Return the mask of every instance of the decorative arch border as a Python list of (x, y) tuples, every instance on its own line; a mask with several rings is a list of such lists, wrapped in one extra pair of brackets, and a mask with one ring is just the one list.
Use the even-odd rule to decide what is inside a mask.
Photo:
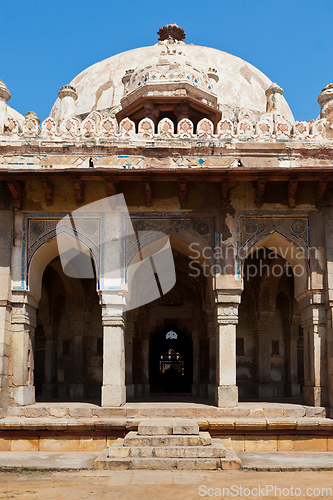
[(251, 248), (272, 233), (275, 232), (283, 237), (300, 249), (303, 253), (309, 268), (310, 268), (309, 228), (309, 217), (303, 213), (283, 212), (271, 213), (273, 212), (239, 212), (237, 228), (238, 234), (237, 251), (238, 263), (237, 270), (238, 278), (241, 278), (244, 259), (241, 257), (248, 255)]
[[(56, 227), (59, 221), (68, 214), (66, 213), (53, 213), (49, 214), (33, 213), (23, 214), (22, 235), (21, 279), (21, 286), (13, 286), (14, 290), (29, 290), (29, 274), (31, 262), (33, 258), (41, 247), (56, 237)], [(96, 269), (97, 283), (97, 289), (101, 289), (101, 281), (100, 277), (103, 276), (104, 261), (103, 248), (100, 252), (100, 241), (104, 234), (104, 218), (103, 214), (88, 214), (79, 215), (80, 221), (76, 227), (77, 231), (74, 237), (91, 250)], [(96, 230), (94, 234), (88, 234), (85, 230), (86, 224), (93, 222), (96, 226)], [(73, 236), (73, 231), (71, 227), (68, 227), (64, 224), (61, 231)]]
[[(149, 236), (154, 231), (159, 231), (167, 235), (173, 234), (178, 235), (179, 231), (184, 231), (190, 237), (196, 237), (214, 250), (219, 242), (219, 234), (215, 232), (215, 216), (204, 217), (199, 215), (190, 215), (186, 213), (178, 212), (172, 213), (131, 213), (128, 218), (124, 216), (122, 222), (122, 228), (123, 234), (128, 234), (129, 223), (132, 223), (134, 228), (146, 233), (140, 241), (141, 247), (149, 245), (154, 239)], [(133, 234), (133, 238), (126, 238), (122, 249), (125, 266), (125, 274), (124, 279), (126, 280), (128, 267), (136, 252), (138, 239)], [(207, 234), (201, 234), (197, 231), (198, 227), (203, 221), (207, 226)]]

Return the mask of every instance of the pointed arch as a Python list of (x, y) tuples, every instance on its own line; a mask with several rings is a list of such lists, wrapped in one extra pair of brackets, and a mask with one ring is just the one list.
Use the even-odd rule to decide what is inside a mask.
[[(32, 258), (28, 269), (27, 280), (27, 286), (29, 287), (29, 291), (39, 300), (41, 296), (42, 282), (43, 274), (48, 264), (57, 257), (59, 256), (59, 253), (56, 236), (49, 241), (42, 244), (34, 254)], [(80, 240), (81, 244), (86, 247), (88, 252), (90, 251), (89, 247), (84, 242)], [(96, 269), (99, 267), (96, 265), (95, 256), (91, 255)]]
[(306, 292), (309, 288), (309, 267), (307, 259), (308, 252), (308, 248), (301, 244), (298, 246), (285, 235), (275, 230), (265, 234), (262, 238), (252, 241), (254, 242), (249, 241), (246, 247), (243, 247), (244, 258), (261, 248), (267, 248), (287, 261), (292, 268), (295, 282), (295, 298)]

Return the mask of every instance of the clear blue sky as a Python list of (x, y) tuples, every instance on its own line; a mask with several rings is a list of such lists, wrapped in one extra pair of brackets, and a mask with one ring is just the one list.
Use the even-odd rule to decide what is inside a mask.
[(186, 31), (186, 42), (217, 48), (238, 56), (254, 65), (284, 89), (285, 96), (296, 118), (306, 120), (318, 117), (319, 111), (317, 97), (322, 88), (333, 81), (333, 0), (202, 0), (181, 1), (171, 0), (110, 1), (102, 0), (0, 0), (0, 79), (6, 83), (13, 96), (8, 104), (23, 114), (34, 110), (42, 120), (47, 117), (61, 86), (68, 83), (80, 72), (92, 64), (118, 53), (141, 46), (151, 45), (157, 42), (156, 31), (165, 24), (174, 21)]

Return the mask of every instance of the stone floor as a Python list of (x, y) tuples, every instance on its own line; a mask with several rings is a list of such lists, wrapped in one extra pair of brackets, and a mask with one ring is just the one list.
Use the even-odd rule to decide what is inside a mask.
[(325, 408), (308, 406), (302, 404), (283, 402), (249, 402), (239, 403), (236, 407), (224, 408), (219, 408), (210, 404), (190, 402), (135, 402), (127, 403), (121, 407), (101, 407), (93, 403), (61, 402), (45, 402), (21, 407), (8, 407), (6, 416), (35, 418), (44, 417), (58, 417), (89, 418), (94, 417), (143, 418), (172, 417), (195, 418), (208, 418), (230, 417), (241, 418), (247, 417), (254, 418), (263, 418), (268, 417), (277, 418), (328, 417)]
[[(27, 469), (33, 471), (60, 470), (85, 470), (94, 469), (94, 461), (100, 453), (82, 452), (37, 452), (33, 453), (29, 452), (0, 452), (0, 471), (21, 470)], [(242, 469), (245, 471), (269, 471), (273, 472), (284, 471), (333, 471), (333, 453), (297, 452), (287, 452), (263, 453), (237, 453), (242, 462)], [(140, 471), (129, 471), (114, 471), (114, 474), (120, 474), (127, 483), (130, 478), (137, 477)], [(176, 477), (181, 476), (181, 471), (144, 471), (151, 473), (151, 477), (159, 477), (160, 474), (164, 474), (169, 477), (172, 473)], [(207, 472), (195, 471), (199, 474), (207, 474)], [(230, 472), (220, 471), (222, 475)]]

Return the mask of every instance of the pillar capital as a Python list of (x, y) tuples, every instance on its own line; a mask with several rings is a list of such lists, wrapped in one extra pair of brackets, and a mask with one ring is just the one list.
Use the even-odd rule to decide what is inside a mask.
[(121, 315), (108, 315), (109, 311), (107, 309), (106, 311), (102, 311), (102, 326), (105, 327), (109, 326), (125, 328), (125, 320), (123, 316)]
[(318, 290), (308, 290), (300, 295), (296, 297), (296, 299), (298, 303), (298, 310), (301, 311), (306, 308), (310, 306), (313, 306), (325, 304), (326, 300), (325, 291), (320, 289)]

